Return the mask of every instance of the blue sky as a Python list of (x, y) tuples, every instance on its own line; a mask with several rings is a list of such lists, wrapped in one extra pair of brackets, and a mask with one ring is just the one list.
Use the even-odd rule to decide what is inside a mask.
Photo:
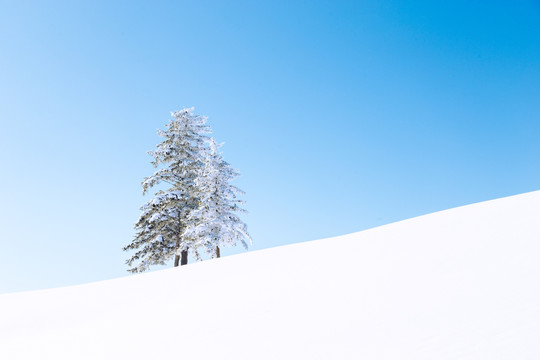
[[(170, 111), (194, 105), (198, 114), (208, 115), (216, 140), (225, 142), (224, 157), (243, 174), (235, 183), (246, 192), (247, 223), (254, 240), (253, 250), (350, 233), (447, 208), (540, 189), (540, 100), (540, 3), (536, 1), (332, 1), (106, 2), (0, 2), (0, 192), (3, 205), (0, 209), (0, 293), (77, 284), (128, 275), (122, 247), (132, 239), (142, 197), (140, 182), (153, 171), (147, 151), (160, 141), (155, 131), (168, 121)], [(229, 249), (224, 254), (240, 253), (242, 249)]]

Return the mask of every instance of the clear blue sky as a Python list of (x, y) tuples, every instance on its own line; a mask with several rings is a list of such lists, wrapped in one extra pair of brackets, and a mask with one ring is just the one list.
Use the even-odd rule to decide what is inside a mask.
[(540, 3), (536, 1), (385, 1), (249, 1), (135, 2), (129, 1), (55, 2), (2, 1), (0, 13), (0, 195), (0, 293), (71, 285), (128, 275), (122, 247), (132, 239), (142, 197), (140, 182), (153, 171), (147, 152), (160, 140), (155, 131), (168, 121), (170, 111), (194, 105), (197, 113), (208, 115), (216, 140), (225, 142), (224, 157), (243, 174), (235, 183), (247, 192), (248, 225), (254, 240), (253, 250), (350, 233), (391, 222), (470, 203), (540, 189)]

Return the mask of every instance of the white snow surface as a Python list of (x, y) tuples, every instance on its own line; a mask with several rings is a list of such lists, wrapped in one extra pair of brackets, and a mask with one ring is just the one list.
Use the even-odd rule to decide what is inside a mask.
[(540, 191), (434, 213), (349, 235), (247, 253), (162, 271), (71, 287), (0, 295), (0, 359), (389, 359), (476, 359), (540, 359)]

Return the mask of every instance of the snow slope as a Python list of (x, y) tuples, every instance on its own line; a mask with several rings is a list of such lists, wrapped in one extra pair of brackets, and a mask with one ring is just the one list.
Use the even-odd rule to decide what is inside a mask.
[(72, 287), (0, 296), (0, 359), (304, 359), (490, 359), (540, 359), (540, 192), (533, 192), (435, 213), (349, 235), (248, 253), (163, 271)]

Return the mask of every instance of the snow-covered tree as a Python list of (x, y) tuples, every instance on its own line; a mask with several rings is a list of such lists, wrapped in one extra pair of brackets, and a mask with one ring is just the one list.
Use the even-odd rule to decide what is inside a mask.
[(136, 235), (130, 244), (124, 247), (124, 251), (137, 250), (126, 262), (131, 267), (130, 272), (139, 272), (147, 270), (150, 265), (163, 264), (174, 257), (176, 267), (181, 259), (182, 266), (187, 263), (188, 251), (193, 250), (196, 245), (196, 239), (189, 237), (185, 232), (191, 213), (198, 208), (199, 201), (197, 197), (200, 193), (197, 189), (201, 173), (205, 168), (210, 131), (210, 127), (206, 125), (206, 117), (193, 114), (193, 107), (172, 113), (172, 118), (166, 129), (157, 133), (165, 139), (153, 151), (148, 152), (154, 159), (152, 163), (158, 170), (151, 176), (145, 179), (142, 184), (144, 196), (151, 188), (160, 185), (165, 185), (166, 189), (160, 189), (155, 193), (155, 197), (141, 207), (142, 213), (135, 225)]
[(244, 192), (229, 182), (240, 174), (226, 162), (219, 151), (219, 146), (212, 137), (209, 144), (209, 149), (204, 160), (204, 169), (198, 178), (194, 180), (198, 193), (198, 207), (188, 215), (189, 220), (183, 234), (190, 239), (194, 239), (196, 249), (195, 253), (199, 258), (201, 250), (213, 257), (220, 257), (220, 247), (227, 246), (233, 246), (240, 242), (247, 250), (247, 242), (251, 242), (251, 238), (248, 233), (246, 224), (240, 219), (237, 213), (246, 212), (239, 206), (245, 202), (238, 198)]

